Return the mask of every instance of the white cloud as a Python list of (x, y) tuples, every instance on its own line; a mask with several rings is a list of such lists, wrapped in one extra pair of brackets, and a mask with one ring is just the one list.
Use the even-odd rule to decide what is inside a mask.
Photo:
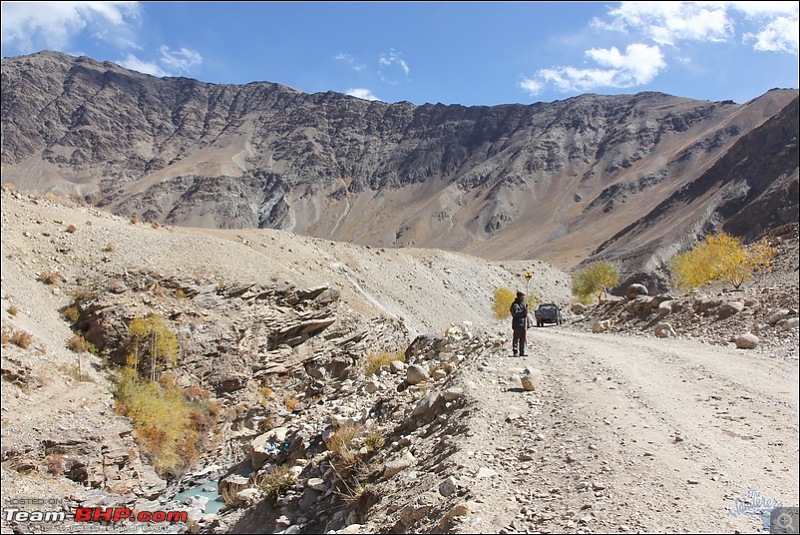
[(537, 95), (541, 93), (544, 88), (544, 84), (540, 82), (530, 78), (524, 77), (518, 84), (518, 86), (532, 95)]
[(369, 89), (363, 88), (354, 88), (346, 90), (345, 94), (356, 97), (361, 99), (373, 101), (381, 101), (381, 99), (373, 94)]
[(669, 51), (671, 60), (687, 65), (691, 61), (681, 51), (681, 44), (686, 42), (705, 43), (734, 43), (740, 34), (743, 43), (751, 43), (755, 51), (798, 54), (798, 38), (800, 25), (798, 18), (800, 3), (788, 1), (731, 2), (717, 1), (695, 2), (670, 1), (664, 2), (624, 1), (609, 9), (605, 18), (592, 20), (591, 27), (599, 32), (611, 30), (623, 33), (639, 43), (628, 45), (623, 54), (616, 48), (593, 48), (584, 53), (588, 61), (596, 63), (594, 67), (581, 68), (569, 65), (540, 69), (535, 76), (518, 83), (519, 87), (533, 95), (542, 93), (548, 84), (564, 92), (587, 91), (602, 87), (626, 88), (649, 83), (668, 66), (662, 48)]
[(562, 92), (570, 92), (574, 91), (585, 92), (604, 87), (627, 88), (649, 83), (667, 66), (659, 47), (636, 43), (628, 46), (623, 54), (617, 48), (603, 49), (599, 48), (588, 50), (585, 54), (588, 59), (596, 63), (599, 67), (589, 68), (580, 68), (564, 66), (538, 70), (534, 79), (525, 79), (518, 85), (533, 95), (541, 93), (547, 85), (552, 85)]
[(69, 47), (73, 39), (83, 32), (89, 32), (94, 38), (115, 44), (131, 45), (138, 20), (139, 2), (115, 2), (2, 2), (2, 15), (0, 25), (2, 29), (2, 45), (11, 46), (25, 53), (47, 49), (62, 50)]
[(147, 74), (159, 77), (170, 76), (170, 74), (159, 67), (156, 63), (143, 61), (132, 54), (128, 54), (126, 58), (118, 63), (128, 69)]
[(160, 62), (174, 71), (185, 73), (189, 71), (193, 67), (202, 63), (202, 57), (198, 52), (184, 48), (173, 52), (169, 47), (162, 45), (160, 48)]
[[(408, 76), (410, 72), (410, 68), (407, 62), (401, 58), (401, 54), (393, 49), (386, 53), (379, 54), (377, 73), (382, 82), (392, 85), (398, 85), (400, 80), (404, 78), (408, 81)], [(363, 71), (367, 69), (367, 66), (359, 62), (357, 58), (350, 54), (346, 53), (338, 53), (332, 59), (343, 63), (357, 71)], [(382, 100), (373, 95), (369, 90), (361, 88), (348, 89), (348, 94), (369, 100)]]
[(586, 52), (586, 56), (594, 60), (603, 67), (610, 67), (615, 73), (614, 79), (615, 87), (628, 87), (648, 83), (654, 79), (658, 73), (667, 66), (659, 47), (636, 43), (628, 46), (624, 55), (615, 47), (608, 49), (592, 49)]
[(731, 9), (742, 13), (749, 17), (762, 17), (768, 19), (773, 17), (788, 16), (792, 16), (797, 17), (800, 10), (800, 5), (794, 1), (732, 1), (726, 3)]
[(357, 71), (362, 71), (367, 67), (363, 64), (359, 63), (357, 59), (351, 55), (346, 53), (340, 53), (333, 57), (335, 60), (343, 62), (347, 64), (353, 69)]
[(391, 80), (389, 75), (384, 75), (390, 70), (400, 69), (406, 78), (410, 75), (410, 68), (407, 62), (401, 58), (401, 54), (393, 49), (388, 53), (384, 53), (379, 56), (379, 72), (383, 80), (388, 83), (396, 83)]
[(193, 67), (202, 63), (202, 56), (195, 51), (184, 48), (174, 51), (166, 46), (161, 46), (159, 51), (161, 55), (157, 61), (149, 61), (143, 60), (132, 54), (128, 54), (125, 59), (118, 62), (122, 67), (158, 77), (173, 76), (180, 73), (188, 72)]
[(754, 49), (758, 51), (771, 52), (786, 52), (798, 56), (798, 44), (800, 33), (798, 21), (796, 17), (792, 19), (788, 17), (779, 17), (772, 20), (755, 33), (749, 32), (744, 34), (744, 42), (755, 41)]
[(658, 44), (676, 46), (682, 41), (719, 42), (734, 42), (737, 28), (744, 28), (754, 25), (754, 30), (740, 30), (745, 42), (753, 41), (754, 50), (798, 54), (798, 28), (800, 24), (798, 17), (799, 2), (764, 1), (754, 2), (743, 1), (731, 2), (632, 2), (621, 2), (619, 6), (609, 10), (610, 20), (593, 20), (593, 26), (597, 29), (611, 29), (651, 39)]
[(599, 87), (603, 87), (614, 86), (613, 82), (616, 71), (611, 70), (593, 69), (579, 69), (572, 67), (559, 67), (552, 69), (543, 69), (537, 72), (537, 76), (543, 81), (542, 85), (550, 84), (555, 86), (559, 90), (563, 92), (577, 91), (582, 92), (590, 91)]
[(601, 29), (613, 29), (628, 32), (634, 32), (638, 35), (648, 38), (661, 45), (673, 45), (682, 40), (713, 41), (726, 41), (733, 37), (733, 23), (728, 16), (727, 7), (724, 2), (645, 2), (633, 1), (620, 3), (619, 7), (610, 10), (611, 21), (594, 20), (594, 27)]

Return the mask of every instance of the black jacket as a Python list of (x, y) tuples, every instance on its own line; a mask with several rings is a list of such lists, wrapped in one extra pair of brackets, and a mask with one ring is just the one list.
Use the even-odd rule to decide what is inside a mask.
[(523, 328), (527, 328), (527, 322), (528, 310), (526, 302), (521, 303), (515, 300), (512, 304), (510, 309), (512, 317), (512, 328), (516, 329)]

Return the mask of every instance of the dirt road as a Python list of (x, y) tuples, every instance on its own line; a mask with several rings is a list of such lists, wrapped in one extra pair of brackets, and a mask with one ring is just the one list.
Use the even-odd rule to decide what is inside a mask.
[(756, 356), (751, 352), (681, 340), (579, 332), (562, 326), (529, 330), (530, 356), (522, 359), (498, 352), (493, 366), (518, 373), (525, 366), (543, 371), (542, 388), (535, 392), (524, 391), (513, 379), (494, 381), (485, 370), (468, 370), (464, 383), (480, 400), (472, 424), (473, 432), (462, 463), (473, 468), (489, 467), (470, 482), (478, 499), (473, 516), (458, 529), (462, 532), (637, 532), (756, 532), (762, 530), (762, 520), (755, 510), (760, 503), (798, 506), (798, 361)]

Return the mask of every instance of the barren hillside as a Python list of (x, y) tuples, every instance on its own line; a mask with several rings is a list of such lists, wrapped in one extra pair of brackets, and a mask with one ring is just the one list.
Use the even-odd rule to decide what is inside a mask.
[[(421, 249), (383, 249), (338, 243), (271, 230), (211, 230), (152, 225), (50, 197), (33, 197), (2, 190), (2, 494), (26, 511), (38, 505), (20, 499), (43, 499), (73, 513), (77, 507), (128, 507), (135, 511), (186, 511), (190, 521), (149, 525), (158, 531), (319, 533), (432, 532), (758, 532), (762, 526), (763, 500), (798, 505), (798, 257), (796, 224), (769, 237), (780, 253), (773, 272), (734, 292), (715, 287), (689, 295), (633, 296), (572, 313), (568, 275), (542, 262), (491, 262), (462, 254)], [(153, 471), (128, 418), (117, 416), (112, 392), (129, 321), (153, 312), (165, 318), (180, 342), (181, 352), (173, 375), (184, 392), (200, 392), (222, 409), (202, 453), (182, 476), (166, 481)], [(534, 272), (527, 292), (566, 307), (565, 325), (529, 329), (530, 356), (511, 358), (507, 322), (494, 320), (489, 309), (496, 286), (525, 289), (524, 271)], [(274, 503), (254, 482), (278, 465), (288, 468), (297, 478)], [(379, 351), (402, 352), (405, 359), (366, 375), (364, 364)], [(38, 531), (44, 524), (3, 516), (3, 533)], [(99, 355), (67, 349), (77, 332), (98, 347)], [(175, 493), (199, 485), (212, 497), (175, 501)], [(336, 447), (332, 437), (351, 429), (352, 440)], [(754, 339), (754, 349), (740, 349), (738, 339)], [(128, 522), (114, 532), (143, 528)], [(76, 318), (64, 317), (68, 306), (76, 306)], [(213, 500), (220, 493), (230, 498), (227, 505)]]
[(726, 225), (746, 237), (797, 220), (797, 89), (774, 89), (748, 103), (710, 102), (657, 93), (609, 96), (589, 94), (549, 103), (472, 106), (372, 102), (332, 92), (309, 95), (276, 83), (256, 82), (245, 85), (214, 85), (184, 78), (156, 78), (88, 58), (45, 52), (3, 60), (2, 169), (4, 180), (29, 193), (81, 197), (122, 216), (171, 225), (206, 228), (276, 228), (308, 236), (375, 247), (415, 247), (457, 251), (492, 259), (538, 259), (568, 270), (592, 255), (612, 258), (628, 272), (659, 269), (675, 251), (692, 244), (696, 237)]

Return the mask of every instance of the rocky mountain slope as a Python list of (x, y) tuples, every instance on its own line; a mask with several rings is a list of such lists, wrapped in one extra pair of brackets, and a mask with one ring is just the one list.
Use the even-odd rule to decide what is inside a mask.
[(2, 59), (2, 166), (4, 180), (27, 192), (85, 196), (115, 214), (163, 224), (210, 228), (274, 228), (331, 240), (381, 247), (424, 247), (464, 252), (492, 259), (540, 259), (568, 270), (593, 255), (616, 260), (625, 273), (659, 268), (669, 256), (712, 228), (727, 228), (745, 236), (797, 220), (797, 89), (773, 90), (748, 103), (700, 101), (655, 93), (613, 96), (586, 95), (551, 103), (476, 107), (370, 102), (336, 93), (308, 94), (275, 83), (256, 82), (242, 86), (208, 84), (184, 78), (155, 78), (87, 58), (44, 52), (28, 56)]
[[(4, 502), (31, 511), (45, 503), (72, 513), (78, 507), (128, 507), (135, 511), (185, 511), (189, 521), (146, 525), (157, 532), (387, 533), (392, 532), (642, 532), (757, 531), (763, 526), (764, 500), (791, 506), (798, 503), (798, 231), (795, 223), (768, 236), (779, 252), (773, 271), (735, 291), (712, 287), (687, 295), (648, 295), (638, 292), (586, 308), (571, 305), (568, 274), (541, 261), (489, 261), (463, 254), (426, 249), (386, 249), (339, 243), (268, 229), (216, 230), (153, 225), (49, 196), (33, 196), (2, 189), (2, 490)], [(214, 406), (219, 418), (208, 427), (202, 451), (183, 477), (165, 481), (154, 472), (127, 418), (118, 415), (113, 393), (130, 320), (153, 313), (162, 316), (182, 348), (172, 375), (185, 393)], [(525, 359), (510, 357), (508, 324), (493, 319), (490, 302), (496, 286), (519, 288), (565, 307), (565, 325), (529, 329), (530, 353)], [(38, 531), (51, 525), (2, 515), (2, 533)], [(276, 465), (295, 475), (277, 497), (264, 482)], [(228, 505), (201, 497), (175, 501), (176, 492), (196, 485), (227, 498)], [(383, 352), (406, 358), (365, 372), (371, 356)], [(78, 333), (97, 348), (98, 356), (70, 343)], [(142, 524), (113, 525), (114, 532), (142, 530)]]

